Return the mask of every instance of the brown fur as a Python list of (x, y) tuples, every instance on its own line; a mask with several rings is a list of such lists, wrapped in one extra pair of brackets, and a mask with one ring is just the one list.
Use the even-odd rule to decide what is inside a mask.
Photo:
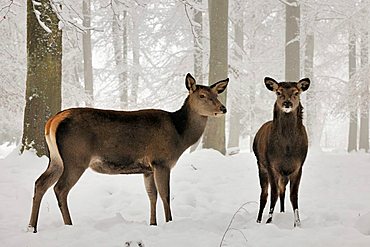
[(52, 184), (56, 183), (54, 189), (63, 218), (65, 224), (71, 225), (72, 222), (67, 204), (67, 197), (70, 190), (77, 182), (86, 169), (90, 167), (99, 173), (112, 174), (143, 174), (145, 185), (150, 201), (151, 214), (150, 219), (150, 225), (156, 225), (156, 209), (157, 193), (159, 192), (164, 207), (166, 222), (172, 220), (170, 205), (170, 172), (183, 152), (200, 138), (204, 130), (208, 117), (226, 113), (226, 109), (217, 98), (217, 94), (223, 92), (227, 85), (228, 79), (216, 83), (211, 86), (196, 85), (194, 78), (189, 73), (186, 78), (186, 86), (189, 91), (189, 95), (180, 110), (173, 112), (153, 109), (134, 111), (122, 111), (104, 110), (89, 108), (75, 108), (62, 111), (50, 119), (46, 125), (46, 138), (50, 153), (50, 161), (47, 169), (36, 182), (30, 223), (30, 227), (36, 232), (40, 203), (45, 192)]
[(298, 208), (298, 190), (302, 172), (302, 167), (306, 157), (308, 147), (308, 143), (306, 131), (302, 121), (303, 108), (300, 102), (300, 93), (308, 89), (309, 85), (309, 79), (303, 79), (297, 83), (295, 82), (286, 82), (278, 83), (274, 80), (270, 78), (265, 78), (266, 88), (277, 93), (277, 99), (274, 105), (274, 109), (273, 120), (266, 123), (259, 129), (254, 139), (253, 150), (256, 156), (259, 170), (259, 176), (261, 189), (260, 206), (257, 222), (261, 222), (263, 211), (267, 201), (268, 191), (268, 187), (270, 184), (271, 196), (270, 214), (267, 223), (271, 222), (274, 209), (278, 196), (280, 197), (280, 211), (285, 212), (284, 204), (286, 185), (290, 181), (290, 197), (293, 209), (297, 215), (295, 225), (299, 225)]

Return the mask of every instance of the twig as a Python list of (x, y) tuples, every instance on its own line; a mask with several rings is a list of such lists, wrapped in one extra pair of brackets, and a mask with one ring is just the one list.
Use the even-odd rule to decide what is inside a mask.
[[(202, 45), (199, 41), (198, 39), (200, 38), (196, 33), (194, 29), (195, 29), (193, 21), (190, 17), (188, 12), (187, 7), (188, 3), (184, 2), (183, 2), (186, 15), (189, 22), (191, 26), (191, 29), (193, 36), (194, 37), (197, 44), (200, 49), (203, 50), (203, 46)], [(196, 23), (199, 25), (201, 25), (201, 23)]]
[(256, 203), (256, 204), (258, 203), (254, 201), (250, 201), (241, 205), (238, 209), (234, 214), (231, 219), (223, 235), (219, 246), (221, 247), (225, 239), (227, 232), (231, 230), (237, 231), (241, 233), (246, 242), (248, 242), (247, 238), (246, 237), (243, 232), (239, 229), (233, 228), (231, 228), (232, 223), (234, 220), (236, 216), (242, 209), (249, 213), (249, 211), (243, 207), (249, 204)]
[(11, 7), (14, 3), (14, 0), (10, 0), (8, 5), (6, 5), (0, 9), (0, 14), (5, 8), (6, 10), (6, 11), (2, 18), (1, 18), (0, 22), (4, 20), (10, 11)]

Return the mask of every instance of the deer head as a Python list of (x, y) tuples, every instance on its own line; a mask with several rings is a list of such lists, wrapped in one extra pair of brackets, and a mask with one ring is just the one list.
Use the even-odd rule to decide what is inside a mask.
[(277, 107), (282, 111), (286, 113), (289, 113), (295, 110), (299, 106), (300, 100), (300, 94), (308, 89), (311, 81), (307, 78), (302, 79), (297, 82), (282, 82), (278, 83), (273, 79), (266, 76), (264, 80), (266, 88), (271, 91), (275, 92), (277, 97), (276, 102)]
[(186, 87), (190, 93), (188, 98), (191, 108), (200, 115), (209, 117), (214, 116), (220, 116), (226, 113), (226, 107), (220, 102), (218, 98), (218, 94), (221, 94), (226, 88), (228, 84), (229, 79), (222, 80), (217, 82), (210, 86), (196, 85), (195, 79), (188, 73), (185, 80)]

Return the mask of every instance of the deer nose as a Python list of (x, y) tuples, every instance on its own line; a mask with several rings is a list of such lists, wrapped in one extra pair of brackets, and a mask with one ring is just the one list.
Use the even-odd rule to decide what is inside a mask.
[(222, 111), (224, 113), (228, 112), (227, 111), (226, 107), (223, 105), (220, 107), (220, 111)]
[(287, 108), (291, 108), (293, 106), (292, 102), (288, 101), (284, 101), (283, 103), (283, 107)]

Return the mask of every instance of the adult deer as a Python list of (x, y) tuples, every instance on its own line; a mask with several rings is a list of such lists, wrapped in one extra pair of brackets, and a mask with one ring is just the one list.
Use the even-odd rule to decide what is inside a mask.
[(298, 206), (298, 192), (302, 171), (302, 167), (306, 157), (308, 146), (308, 141), (306, 131), (302, 122), (303, 108), (300, 102), (300, 94), (309, 88), (310, 82), (308, 78), (303, 79), (298, 82), (285, 82), (277, 83), (273, 78), (266, 77), (264, 81), (266, 88), (276, 93), (277, 97), (274, 107), (273, 116), (273, 120), (265, 123), (258, 131), (254, 139), (253, 146), (253, 150), (256, 156), (259, 172), (259, 177), (261, 189), (259, 210), (257, 222), (261, 222), (263, 211), (267, 201), (269, 184), (271, 192), (271, 201), (269, 215), (266, 223), (271, 223), (275, 205), (279, 195), (280, 199), (280, 211), (285, 212), (284, 204), (286, 185), (290, 181), (290, 198), (294, 213), (294, 226), (300, 226)]
[(208, 117), (221, 115), (226, 113), (226, 108), (217, 98), (218, 94), (222, 93), (228, 85), (228, 78), (209, 86), (196, 85), (196, 80), (188, 73), (185, 82), (189, 94), (180, 110), (174, 112), (152, 109), (133, 111), (122, 111), (104, 110), (89, 108), (75, 108), (64, 110), (48, 120), (45, 127), (45, 136), (50, 155), (48, 168), (36, 181), (29, 227), (33, 232), (37, 232), (37, 224), (41, 200), (45, 192), (56, 182), (54, 189), (65, 225), (73, 225), (67, 204), (67, 197), (70, 190), (76, 183), (88, 167), (99, 173), (112, 174), (143, 174), (145, 185), (150, 202), (150, 225), (156, 225), (156, 211), (157, 191), (161, 197), (164, 209), (166, 222), (172, 220), (170, 205), (170, 172), (183, 152), (200, 138), (205, 128)]

